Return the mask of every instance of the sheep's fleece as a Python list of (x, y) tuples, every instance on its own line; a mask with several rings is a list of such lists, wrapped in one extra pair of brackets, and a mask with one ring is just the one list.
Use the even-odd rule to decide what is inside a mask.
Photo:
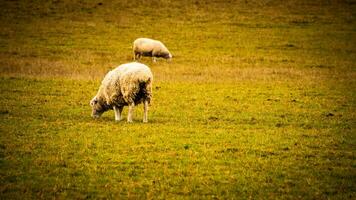
[(131, 63), (123, 64), (111, 71), (106, 74), (96, 95), (91, 101), (90, 104), (93, 110), (92, 115), (94, 117), (98, 117), (104, 112), (110, 109), (115, 109), (115, 119), (120, 121), (121, 117), (121, 112), (124, 106), (129, 106), (128, 121), (132, 121), (132, 114), (133, 106), (138, 104), (144, 102), (145, 111), (144, 122), (147, 121), (147, 107), (150, 102), (152, 95), (152, 86), (153, 76), (151, 71), (149, 67), (143, 64), (136, 62)]
[(158, 58), (160, 57), (171, 60), (172, 56), (172, 55), (165, 45), (161, 42), (160, 41), (147, 38), (137, 38), (133, 43), (134, 60), (138, 59), (142, 56), (148, 56), (153, 58), (153, 61), (156, 61), (156, 57)]

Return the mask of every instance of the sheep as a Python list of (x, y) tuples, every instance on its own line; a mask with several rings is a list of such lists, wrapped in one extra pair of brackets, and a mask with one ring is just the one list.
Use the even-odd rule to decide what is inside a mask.
[(136, 62), (134, 62), (121, 65), (106, 74), (96, 95), (90, 102), (92, 109), (92, 118), (99, 118), (106, 110), (113, 109), (115, 113), (115, 121), (121, 121), (121, 114), (124, 106), (128, 106), (128, 111), (127, 122), (132, 122), (134, 106), (142, 102), (143, 102), (144, 108), (143, 123), (148, 122), (148, 106), (150, 103), (152, 96), (152, 86), (153, 76), (149, 67), (143, 64)]
[(163, 43), (157, 40), (150, 39), (146, 38), (138, 38), (133, 42), (133, 46), (134, 60), (140, 59), (142, 55), (143, 56), (147, 56), (152, 57), (154, 63), (155, 61), (156, 63), (156, 58), (163, 57), (163, 58), (171, 60), (172, 59), (172, 55), (167, 48)]

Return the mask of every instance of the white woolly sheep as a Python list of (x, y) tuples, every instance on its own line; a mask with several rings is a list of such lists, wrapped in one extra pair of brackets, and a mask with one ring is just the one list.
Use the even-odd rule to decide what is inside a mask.
[(90, 102), (92, 109), (92, 117), (97, 118), (101, 116), (101, 114), (110, 109), (113, 109), (115, 112), (115, 121), (121, 121), (121, 115), (124, 105), (129, 107), (127, 119), (128, 122), (132, 122), (133, 112), (134, 106), (142, 102), (144, 106), (144, 111), (143, 122), (147, 122), (148, 108), (148, 104), (150, 103), (152, 96), (152, 86), (153, 76), (151, 71), (149, 67), (143, 64), (135, 62), (123, 64), (111, 71), (106, 74), (96, 95)]
[(152, 57), (154, 62), (156, 62), (156, 57), (158, 58), (160, 57), (171, 60), (172, 56), (172, 55), (167, 48), (163, 43), (157, 40), (150, 39), (146, 38), (139, 38), (135, 40), (133, 44), (134, 60), (139, 59), (142, 57), (140, 56), (145, 56)]

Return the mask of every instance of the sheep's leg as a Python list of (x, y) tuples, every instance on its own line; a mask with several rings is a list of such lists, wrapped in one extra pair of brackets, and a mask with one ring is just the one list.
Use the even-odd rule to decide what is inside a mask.
[(128, 113), (127, 122), (132, 123), (130, 122), (134, 122), (132, 121), (134, 108), (135, 104), (134, 103), (130, 103), (128, 107)]
[(144, 102), (144, 111), (143, 122), (146, 123), (148, 122), (148, 102), (146, 99)]
[(114, 106), (113, 109), (114, 107), (115, 115), (115, 119), (116, 121), (120, 121), (121, 119), (121, 115), (123, 108), (124, 107), (120, 107)]
[(152, 57), (154, 63), (155, 61), (156, 63), (156, 57)]
[(140, 59), (140, 53), (136, 52), (134, 52), (134, 59), (135, 61)]

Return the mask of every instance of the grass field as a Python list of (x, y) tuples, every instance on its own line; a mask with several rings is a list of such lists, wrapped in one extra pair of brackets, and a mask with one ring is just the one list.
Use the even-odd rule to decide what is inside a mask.
[[(141, 0), (99, 1), (67, 0), (11, 1), (0, 1), (0, 90), (0, 199), (251, 199), (356, 199), (356, 193), (356, 104), (356, 1), (350, 0), (309, 1), (249, 0), (233, 1), (218, 0), (206, 1)], [(132, 60), (131, 42), (138, 37), (150, 37), (162, 40), (174, 55), (172, 63), (161, 59), (154, 64), (148, 57), (141, 61), (151, 67), (154, 75), (153, 101), (149, 113), (149, 124), (142, 123), (142, 105), (135, 108), (134, 123), (115, 122), (113, 110), (96, 120), (91, 119), (89, 101), (96, 93), (102, 78), (112, 68)], [(127, 107), (123, 113), (127, 117)]]

